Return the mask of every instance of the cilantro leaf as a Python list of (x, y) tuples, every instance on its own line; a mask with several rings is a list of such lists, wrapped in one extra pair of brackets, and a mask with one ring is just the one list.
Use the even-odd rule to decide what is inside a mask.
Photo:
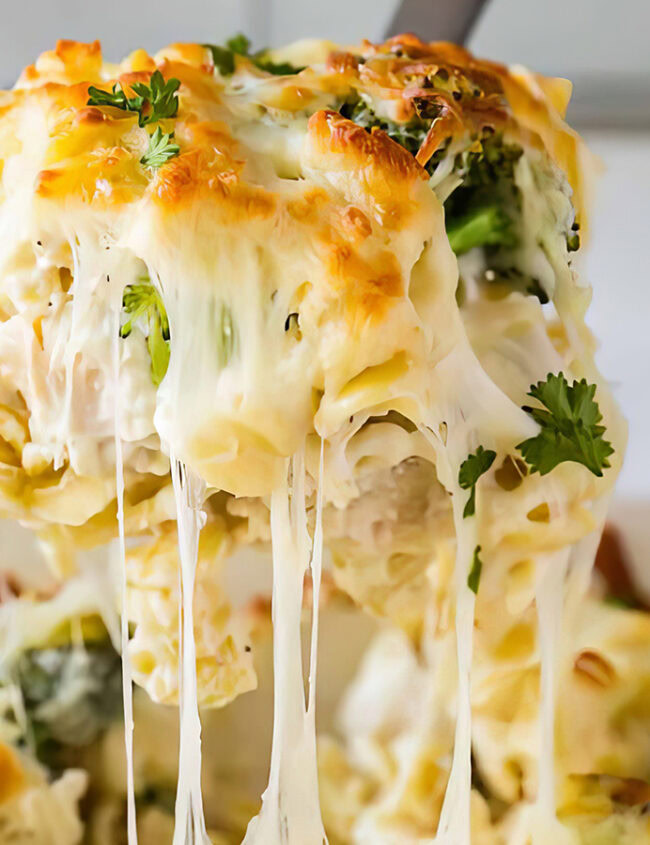
[(167, 134), (163, 133), (159, 125), (153, 134), (149, 135), (149, 144), (147, 152), (140, 158), (140, 163), (147, 167), (158, 168), (171, 159), (179, 154), (181, 148), (176, 144), (171, 142), (174, 137), (174, 132)]
[(467, 580), (467, 584), (470, 590), (476, 595), (478, 592), (483, 564), (480, 558), (481, 546), (477, 545), (474, 551), (472, 565)]
[(86, 105), (103, 106), (110, 106), (138, 114), (138, 122), (140, 127), (167, 118), (171, 118), (176, 116), (179, 104), (177, 92), (180, 86), (180, 80), (173, 78), (165, 81), (161, 71), (157, 70), (151, 75), (149, 84), (139, 82), (135, 82), (130, 86), (137, 96), (128, 98), (119, 82), (114, 84), (111, 92), (107, 92), (94, 86), (88, 88), (89, 98)]
[(469, 455), (467, 459), (461, 464), (458, 477), (459, 484), (462, 489), (471, 489), (470, 496), (465, 506), (463, 513), (464, 519), (475, 514), (475, 501), (476, 485), (480, 477), (490, 469), (496, 457), (496, 452), (492, 450), (485, 450), (480, 444), (475, 453)]
[(129, 336), (136, 322), (141, 320), (145, 323), (146, 329), (147, 346), (151, 357), (151, 374), (154, 385), (158, 386), (162, 381), (168, 368), (170, 353), (169, 345), (170, 335), (168, 318), (160, 295), (147, 277), (143, 277), (140, 283), (126, 286), (123, 296), (123, 308), (130, 318), (123, 324), (120, 330), (120, 335), (123, 339)]
[(532, 385), (528, 395), (539, 401), (544, 408), (524, 406), (524, 410), (541, 426), (539, 434), (524, 441), (516, 446), (533, 471), (545, 475), (561, 463), (569, 461), (583, 464), (595, 475), (600, 477), (610, 465), (607, 459), (615, 451), (610, 443), (604, 439), (605, 427), (599, 424), (602, 415), (595, 400), (596, 384), (589, 385), (585, 378), (570, 385), (562, 373), (555, 375), (549, 373), (546, 381)]

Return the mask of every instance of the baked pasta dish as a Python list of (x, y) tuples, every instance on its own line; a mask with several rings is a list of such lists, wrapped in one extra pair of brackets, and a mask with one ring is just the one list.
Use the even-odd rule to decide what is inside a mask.
[(0, 842), (45, 845), (190, 845), (636, 845), (650, 841), (650, 619), (633, 590), (617, 590), (592, 568), (626, 441), (625, 423), (594, 363), (595, 342), (584, 321), (591, 290), (578, 271), (589, 227), (590, 154), (564, 120), (570, 84), (476, 58), (459, 46), (404, 36), (348, 48), (317, 40), (255, 53), (243, 35), (222, 44), (174, 44), (151, 56), (138, 49), (118, 65), (104, 61), (99, 43), (60, 42), (24, 70), (13, 90), (0, 92), (0, 514), (35, 539), (43, 574), (34, 581), (15, 542), (4, 543), (0, 620)]

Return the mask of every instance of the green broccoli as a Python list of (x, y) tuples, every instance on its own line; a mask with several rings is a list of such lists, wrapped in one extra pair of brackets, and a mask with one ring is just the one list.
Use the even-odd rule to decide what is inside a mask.
[(446, 227), (450, 245), (456, 255), (461, 255), (476, 247), (486, 246), (495, 247), (513, 247), (516, 243), (516, 237), (512, 220), (498, 204), (492, 204), (478, 207), (468, 210), (464, 215), (453, 217), (447, 222)]
[(84, 747), (91, 743), (122, 713), (121, 660), (109, 640), (81, 646), (70, 645), (30, 650), (21, 655), (14, 669), (14, 680), (20, 688), (29, 727), (28, 735), (34, 744), (37, 755), (43, 762), (51, 765), (63, 747)]

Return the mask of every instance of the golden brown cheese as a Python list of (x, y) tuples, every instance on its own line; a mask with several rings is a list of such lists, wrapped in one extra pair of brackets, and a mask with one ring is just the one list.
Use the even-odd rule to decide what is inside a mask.
[[(561, 117), (566, 104), (566, 86), (559, 81), (521, 75), (498, 64), (477, 59), (460, 47), (442, 42), (428, 44), (409, 34), (375, 45), (365, 42), (355, 51), (331, 51), (325, 66), (310, 67), (292, 77), (270, 77), (252, 66), (245, 57), (236, 57), (238, 69), (265, 79), (258, 96), (266, 106), (296, 113), (309, 108), (320, 90), (343, 96), (357, 90), (393, 104), (395, 120), (404, 121), (434, 105), (440, 109), (440, 117), (435, 122), (417, 158), (423, 166), (444, 140), (460, 134), (480, 132), (485, 126), (507, 129), (530, 143), (536, 135), (539, 146), (545, 146), (567, 173), (581, 204), (583, 189), (580, 167), (581, 145), (576, 135), (565, 126)], [(117, 81), (127, 88), (134, 81), (146, 82), (156, 66), (166, 78), (181, 79), (181, 107), (175, 122), (177, 137), (184, 149), (184, 131), (192, 137), (195, 122), (203, 122), (218, 102), (220, 85), (214, 77), (211, 53), (199, 44), (170, 45), (154, 59), (139, 49), (118, 67), (103, 65), (99, 41), (88, 44), (60, 40), (55, 50), (43, 54), (34, 66), (27, 67), (19, 81), (13, 102), (21, 102), (20, 89), (42, 88), (61, 123), (53, 132), (49, 164), (71, 172), (67, 178), (47, 168), (37, 186), (45, 195), (81, 194), (86, 201), (106, 200), (106, 187), (92, 188), (90, 183), (106, 181), (116, 189), (111, 202), (127, 201), (134, 183), (140, 183), (138, 155), (119, 146), (136, 118), (114, 109), (88, 110), (85, 105), (88, 83), (108, 89)], [(314, 115), (313, 130), (323, 144), (325, 126), (329, 126), (332, 153), (351, 144), (363, 155), (378, 161), (398, 179), (414, 170), (412, 156), (388, 140), (368, 139), (366, 133), (323, 114)], [(204, 183), (211, 178), (201, 172), (215, 167), (207, 149), (222, 153), (225, 139), (204, 140), (203, 155), (173, 167), (183, 172), (182, 183)], [(164, 192), (168, 202), (181, 201), (186, 192)], [(92, 171), (83, 178), (72, 171), (88, 167)], [(95, 154), (91, 162), (84, 158), (92, 150)], [(435, 75), (435, 89), (429, 80)]]

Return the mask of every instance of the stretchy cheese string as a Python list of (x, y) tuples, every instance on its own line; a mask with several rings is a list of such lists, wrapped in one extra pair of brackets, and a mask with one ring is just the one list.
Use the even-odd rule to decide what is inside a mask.
[[(325, 838), (319, 806), (314, 724), (313, 717), (306, 713), (302, 667), (300, 630), (304, 577), (309, 561), (308, 536), (306, 530), (304, 494), (304, 465), (301, 453), (291, 460), (293, 494), (290, 500), (286, 473), (271, 497), (271, 521), (273, 564), (273, 588), (272, 611), (274, 631), (274, 706), (273, 739), (269, 780), (259, 815), (250, 822), (243, 845), (322, 845)], [(313, 673), (317, 665), (312, 657)]]
[(124, 513), (124, 482), (122, 444), (120, 433), (121, 410), (119, 380), (119, 310), (117, 310), (112, 345), (114, 381), (114, 411), (115, 415), (114, 430), (116, 487), (118, 533), (121, 586), (121, 640), (122, 686), (124, 717), (124, 734), (126, 758), (127, 788), (127, 825), (128, 845), (137, 845), (137, 834), (133, 755), (133, 729), (134, 731), (132, 672), (129, 651), (129, 636), (127, 602), (127, 585)]
[(535, 811), (536, 821), (533, 828), (533, 844), (543, 845), (552, 837), (558, 845), (568, 836), (556, 818), (555, 787), (555, 710), (562, 616), (563, 612), (565, 579), (571, 551), (570, 547), (541, 557), (538, 561), (539, 570), (536, 594), (540, 658), (540, 701), (539, 724), (540, 747), (538, 761), (538, 787)]
[(463, 490), (454, 482), (458, 477), (458, 467), (452, 467), (451, 476), (454, 481), (451, 498), (456, 538), (455, 581), (456, 598), (455, 611), (456, 658), (457, 666), (457, 686), (456, 725), (452, 763), (435, 840), (436, 845), (470, 845), (471, 761), (471, 674), (475, 602), (475, 595), (468, 586), (467, 579), (476, 541), (475, 518), (467, 520), (463, 517), (464, 501)]
[(312, 623), (310, 649), (309, 690), (307, 714), (311, 730), (315, 731), (315, 716), (319, 627), (319, 611), (322, 570), (323, 528), (322, 523), (323, 501), (324, 444), (321, 439), (316, 507), (316, 514), (311, 562), (310, 567), (312, 575)]
[(203, 482), (171, 454), (170, 458), (172, 478), (176, 505), (179, 555), (179, 594), (179, 690), (180, 736), (179, 767), (175, 811), (175, 825), (173, 845), (209, 845), (204, 818), (201, 787), (201, 726), (198, 708), (196, 661), (196, 649), (194, 633), (193, 604), (199, 537), (203, 519), (201, 508), (205, 488)]

